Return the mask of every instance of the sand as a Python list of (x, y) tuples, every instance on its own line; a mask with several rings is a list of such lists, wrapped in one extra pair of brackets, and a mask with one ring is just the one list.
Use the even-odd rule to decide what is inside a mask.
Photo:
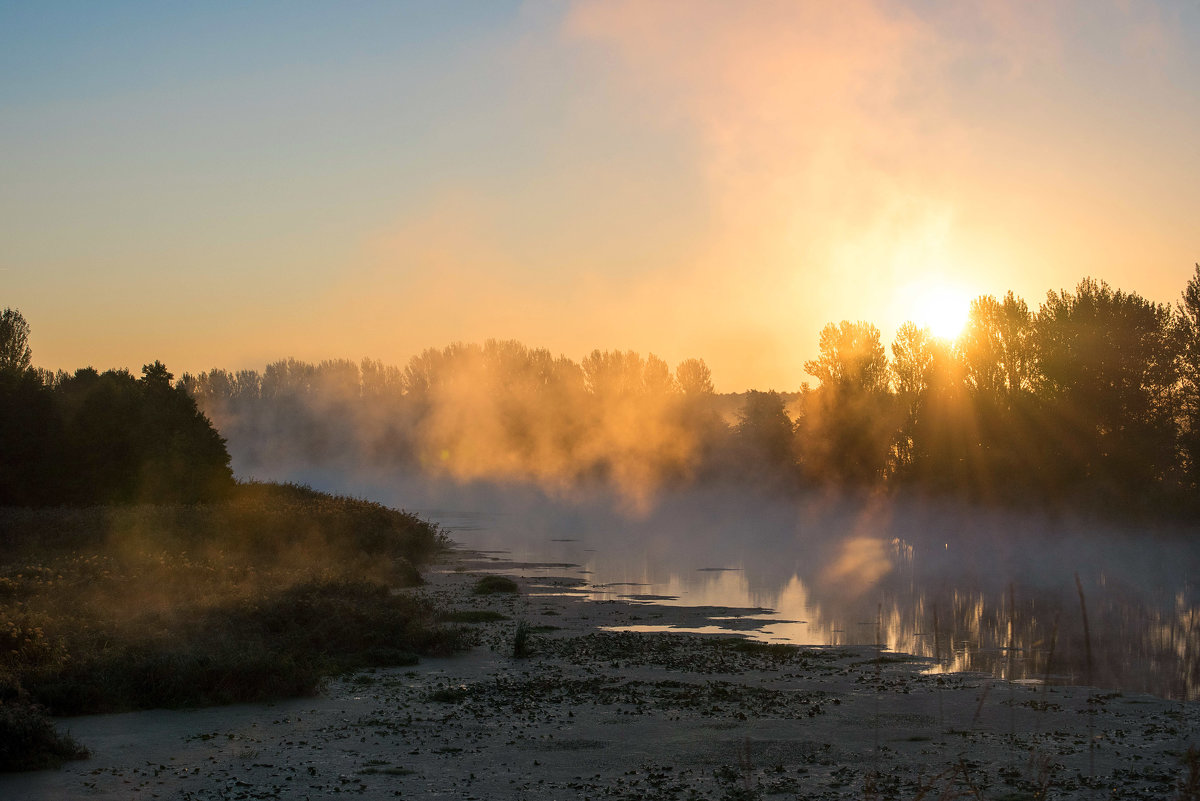
[[(714, 613), (727, 618), (762, 610), (685, 609), (642, 602), (588, 602), (572, 591), (580, 580), (519, 577), (521, 595), (472, 596), (473, 581), (497, 565), (461, 553), (430, 573), (425, 592), (447, 609), (496, 611), (508, 619), (468, 626), (477, 645), (460, 656), (332, 680), (321, 696), (272, 704), (93, 716), (59, 721), (92, 751), (91, 758), (50, 771), (0, 777), (0, 799), (321, 799), (345, 795), (362, 798), (547, 799), (582, 798), (653, 799), (894, 799), (1177, 798), (1190, 776), (1187, 751), (1198, 744), (1199, 705), (1085, 688), (1022, 685), (973, 674), (927, 675), (930, 664), (869, 648), (739, 649), (736, 636), (605, 631), (606, 627), (639, 624), (705, 627)], [(512, 656), (518, 620), (530, 626), (529, 656)]]

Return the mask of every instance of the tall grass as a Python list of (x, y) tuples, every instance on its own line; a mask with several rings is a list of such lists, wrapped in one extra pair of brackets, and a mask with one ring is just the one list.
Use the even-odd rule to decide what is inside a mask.
[[(42, 510), (0, 509), (0, 725), (11, 719), (16, 733), (44, 707), (57, 715), (251, 701), (314, 693), (325, 677), (360, 666), (411, 664), (421, 654), (447, 654), (459, 644), (457, 632), (437, 626), (436, 611), (423, 601), (390, 590), (421, 581), (416, 569), (446, 544), (438, 527), (378, 504), (318, 493), (302, 486), (242, 483), (230, 500), (215, 504), (191, 506), (141, 506)], [(0, 770), (40, 765), (35, 758), (0, 762)], [(29, 736), (30, 749), (53, 753), (45, 742)]]

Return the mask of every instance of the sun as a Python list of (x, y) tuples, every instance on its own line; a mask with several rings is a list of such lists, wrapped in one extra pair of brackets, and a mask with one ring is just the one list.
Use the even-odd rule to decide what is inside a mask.
[(971, 296), (966, 290), (948, 283), (925, 282), (911, 287), (907, 295), (906, 314), (917, 325), (928, 329), (933, 336), (950, 341), (956, 340), (963, 331), (969, 315)]

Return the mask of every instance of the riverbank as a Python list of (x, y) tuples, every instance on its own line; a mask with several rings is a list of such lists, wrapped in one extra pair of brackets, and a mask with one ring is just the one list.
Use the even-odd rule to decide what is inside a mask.
[(438, 625), (436, 610), (416, 596), (392, 594), (391, 588), (419, 583), (418, 567), (447, 546), (440, 529), (411, 515), (367, 501), (319, 493), (300, 486), (242, 483), (223, 501), (196, 505), (149, 504), (82, 508), (0, 508), (0, 772), (45, 768), (85, 754), (90, 744), (59, 735), (45, 714), (61, 716), (258, 702), (314, 694), (327, 677), (364, 667), (410, 665), (421, 655), (452, 653), (458, 646), (454, 632)]
[[(59, 723), (91, 748), (92, 756), (55, 771), (0, 777), (0, 796), (13, 799), (90, 798), (242, 799), (328, 797), (346, 792), (361, 798), (859, 799), (864, 798), (1173, 798), (1200, 767), (1188, 754), (1200, 731), (1198, 705), (1078, 688), (1018, 686), (975, 674), (923, 675), (926, 665), (865, 648), (795, 648), (748, 643), (735, 637), (608, 631), (613, 626), (648, 623), (699, 627), (716, 611), (733, 617), (745, 610), (693, 610), (622, 601), (592, 603), (573, 592), (580, 580), (515, 577), (521, 593), (474, 595), (476, 581), (502, 564), (461, 554), (427, 573), (426, 586), (407, 590), (465, 620), (475, 646), (461, 656), (423, 660), (413, 667), (369, 670), (334, 679), (317, 698), (186, 711), (156, 711), (66, 719)], [(526, 656), (513, 656), (520, 627)]]

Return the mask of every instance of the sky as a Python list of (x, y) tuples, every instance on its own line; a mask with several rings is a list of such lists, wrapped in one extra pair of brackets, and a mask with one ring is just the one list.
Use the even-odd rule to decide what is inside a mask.
[(51, 369), (128, 367), (162, 359), (174, 373), (263, 367), (276, 359), (372, 358), (399, 365), (427, 347), (510, 338), (579, 360), (594, 348), (706, 360), (719, 391), (799, 389), (823, 325), (845, 319), (874, 322), (887, 342), (905, 319), (930, 324), (980, 295), (1014, 291), (1036, 309), (1049, 291), (1070, 290), (1087, 275), (1158, 302), (1175, 303), (1200, 259), (1200, 1), (1161, 0), (751, 2), (626, 0), (430, 2), (0, 2), (0, 307), (18, 308), (31, 325), (34, 364)]

